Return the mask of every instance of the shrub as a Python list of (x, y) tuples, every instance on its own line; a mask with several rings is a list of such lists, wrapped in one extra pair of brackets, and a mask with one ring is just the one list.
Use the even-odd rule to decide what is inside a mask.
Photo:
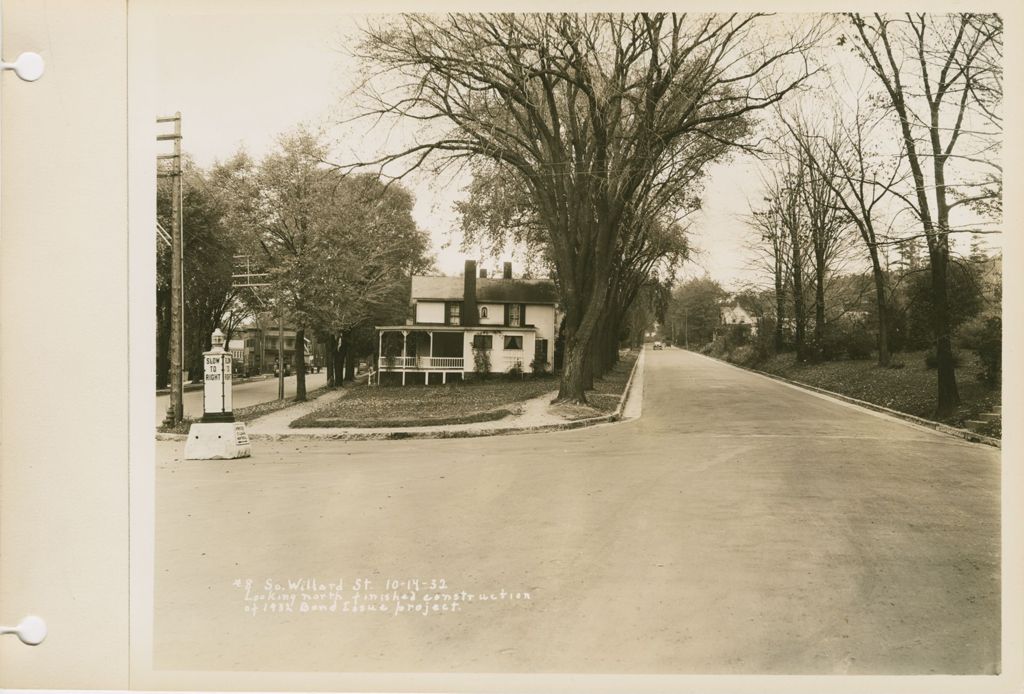
[(485, 349), (481, 349), (473, 348), (474, 367), (474, 371), (477, 378), (486, 379), (490, 376), (491, 366), (490, 351)]
[(515, 380), (520, 380), (523, 376), (523, 372), (522, 365), (520, 361), (515, 361), (509, 368), (506, 373), (509, 378)]
[(770, 320), (766, 319), (762, 324), (756, 335), (752, 335), (753, 359), (755, 363), (761, 363), (766, 361), (775, 355), (774, 332), (774, 322)]
[(727, 355), (727, 360), (734, 363), (744, 365), (752, 365), (755, 361), (755, 347), (751, 345), (744, 345), (736, 348)]
[(718, 357), (723, 357), (729, 352), (729, 344), (727, 339), (724, 335), (720, 334), (715, 336), (711, 343), (701, 350), (702, 353)]
[[(936, 369), (938, 365), (937, 349), (934, 345), (925, 353), (925, 365), (927, 369)], [(959, 352), (953, 349), (953, 363), (954, 367), (959, 368), (962, 362), (961, 356)]]
[(1002, 346), (1001, 317), (988, 317), (984, 326), (978, 333), (975, 348), (982, 366), (982, 371), (980, 375), (981, 380), (991, 385), (999, 384), (1001, 377)]
[(752, 329), (749, 324), (738, 324), (725, 324), (721, 326), (720, 332), (720, 336), (724, 337), (727, 349), (733, 347), (743, 346), (750, 342)]
[(978, 315), (966, 321), (959, 329), (956, 336), (956, 346), (962, 349), (978, 350), (981, 343), (985, 340), (986, 332), (989, 328), (989, 321), (993, 319), (988, 316)]
[(873, 332), (863, 323), (859, 321), (843, 321), (829, 327), (821, 345), (821, 357), (826, 360), (836, 360), (845, 356), (854, 360), (870, 358), (875, 347), (875, 338)]
[(852, 331), (847, 337), (845, 343), (846, 354), (851, 359), (857, 360), (871, 358), (875, 344), (875, 340), (871, 334), (861, 325), (860, 328)]
[(534, 376), (543, 376), (547, 374), (547, 369), (548, 365), (546, 360), (541, 354), (536, 354), (530, 364), (531, 370)]

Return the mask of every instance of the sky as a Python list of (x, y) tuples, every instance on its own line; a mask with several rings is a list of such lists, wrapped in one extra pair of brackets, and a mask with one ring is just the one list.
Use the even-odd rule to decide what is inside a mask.
[[(325, 130), (338, 162), (352, 162), (356, 154), (395, 146), (380, 133), (367, 137), (359, 126), (340, 124), (354, 109), (351, 93), (358, 80), (358, 62), (347, 52), (357, 38), (360, 16), (343, 13), (340, 4), (317, 1), (292, 5), (287, 12), (266, 11), (272, 2), (241, 3), (229, 0), (218, 2), (215, 10), (199, 0), (180, 0), (162, 5), (156, 29), (158, 115), (182, 112), (183, 149), (204, 167), (243, 148), (258, 159), (273, 148), (277, 136), (302, 124)], [(742, 156), (711, 166), (706, 177), (702, 209), (691, 218), (691, 244), (697, 251), (681, 272), (682, 279), (707, 274), (731, 289), (758, 279), (751, 252), (744, 248), (750, 233), (741, 218), (750, 211), (748, 201), (760, 199), (759, 165), (750, 157)], [(430, 233), (440, 272), (458, 275), (467, 257), (480, 257), (481, 249), (463, 250), (453, 203), (460, 198), (469, 179), (465, 176), (450, 178), (416, 174), (405, 181), (417, 198), (413, 214), (419, 226)], [(505, 259), (480, 259), (495, 268)], [(525, 258), (512, 255), (516, 268), (522, 268)]]
[[(230, 156), (242, 147), (258, 158), (274, 147), (276, 136), (302, 123), (326, 129), (340, 161), (355, 148), (346, 129), (336, 125), (346, 114), (352, 100), (346, 96), (356, 82), (357, 63), (344, 50), (354, 40), (357, 17), (321, 7), (316, 11), (280, 13), (256, 11), (213, 13), (198, 3), (181, 2), (168, 6), (157, 25), (157, 105), (161, 113), (182, 112), (183, 149), (203, 167)], [(757, 182), (743, 165), (715, 166), (706, 189), (704, 208), (695, 221), (693, 243), (701, 251), (683, 271), (686, 276), (709, 274), (725, 284), (751, 279), (747, 258), (739, 250), (746, 231), (738, 216), (746, 211), (746, 202)], [(468, 179), (441, 180), (418, 175), (408, 182), (416, 196), (414, 215), (419, 226), (430, 233), (441, 273), (459, 274), (467, 255), (478, 255), (481, 249), (460, 250), (461, 236), (452, 203), (460, 198)], [(518, 268), (526, 259), (512, 255)], [(485, 261), (497, 267), (502, 258)]]

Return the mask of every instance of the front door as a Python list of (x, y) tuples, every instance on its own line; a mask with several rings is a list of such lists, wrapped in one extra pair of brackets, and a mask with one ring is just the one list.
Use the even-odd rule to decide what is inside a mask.
[(535, 357), (537, 361), (546, 365), (549, 361), (548, 356), (548, 339), (535, 339)]

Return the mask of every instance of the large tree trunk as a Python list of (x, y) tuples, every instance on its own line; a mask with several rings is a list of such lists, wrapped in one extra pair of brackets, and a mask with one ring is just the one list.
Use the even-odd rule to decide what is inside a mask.
[(557, 400), (573, 403), (586, 404), (585, 392), (586, 388), (585, 373), (585, 366), (587, 351), (585, 345), (581, 345), (577, 335), (573, 334), (566, 336), (563, 359), (562, 372)]
[(793, 300), (794, 308), (796, 361), (801, 364), (806, 358), (805, 335), (805, 318), (802, 279), (802, 262), (797, 235), (793, 233)]
[(613, 367), (619, 363), (619, 354), (618, 350), (619, 336), (621, 329), (618, 325), (614, 330), (608, 332), (608, 335), (605, 347), (607, 351), (608, 363)]
[(344, 377), (344, 381), (353, 382), (355, 381), (356, 351), (353, 346), (351, 339), (349, 339), (344, 361), (345, 369), (343, 377)]
[(332, 333), (326, 336), (324, 352), (327, 386), (332, 388), (338, 386), (337, 369), (337, 336)]
[(294, 353), (296, 380), (296, 391), (295, 402), (302, 402), (306, 400), (307, 396), (305, 378), (305, 365), (304, 340), (305, 330), (301, 328), (296, 331)]
[(889, 338), (889, 312), (885, 278), (876, 250), (872, 246), (870, 250), (873, 276), (876, 293), (878, 332), (878, 366), (888, 367), (890, 363)]
[(776, 265), (775, 286), (776, 310), (776, 316), (774, 332), (774, 344), (776, 352), (781, 352), (784, 346), (784, 333), (785, 295), (784, 280), (782, 276), (782, 267), (778, 264)]
[(814, 359), (821, 359), (823, 350), (825, 323), (825, 299), (824, 288), (825, 280), (824, 255), (816, 250), (815, 255), (815, 317), (814, 340)]
[(951, 336), (951, 323), (949, 314), (947, 272), (948, 258), (946, 250), (936, 243), (936, 247), (931, 256), (932, 297), (933, 303), (933, 330), (936, 341), (938, 385), (936, 416), (942, 418), (952, 415), (960, 404), (960, 400), (956, 381)]

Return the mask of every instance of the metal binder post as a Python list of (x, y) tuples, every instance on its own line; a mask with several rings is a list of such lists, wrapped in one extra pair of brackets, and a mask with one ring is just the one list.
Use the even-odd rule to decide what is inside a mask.
[(47, 632), (46, 624), (44, 620), (35, 616), (27, 616), (15, 627), (8, 627), (0, 626), (0, 635), (7, 634), (15, 634), (24, 644), (33, 646), (38, 645), (46, 638)]

